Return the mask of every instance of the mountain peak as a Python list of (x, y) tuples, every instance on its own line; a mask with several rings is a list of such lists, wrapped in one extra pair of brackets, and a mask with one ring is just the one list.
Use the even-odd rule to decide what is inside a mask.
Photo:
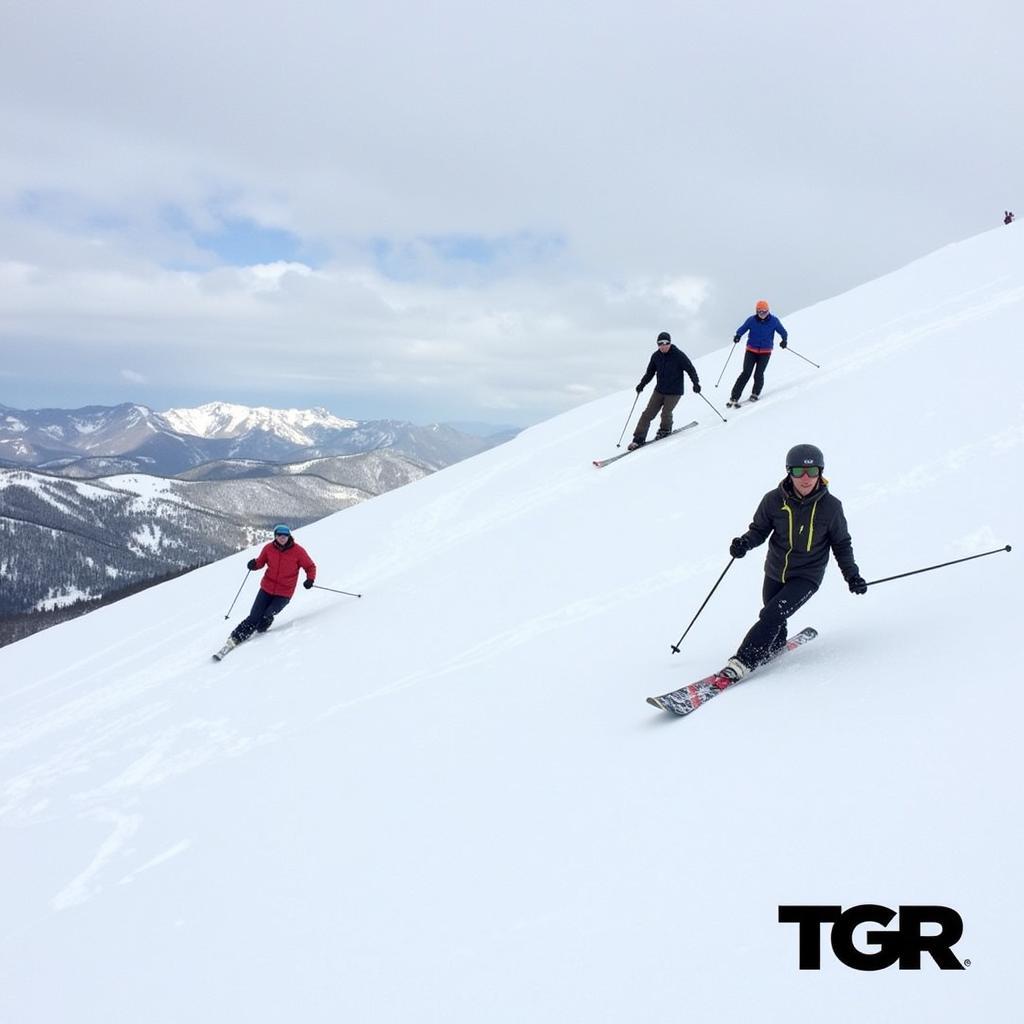
[(357, 421), (341, 419), (322, 407), (311, 409), (275, 409), (268, 407), (253, 407), (220, 401), (216, 401), (196, 407), (170, 409), (160, 415), (177, 432), (205, 438), (235, 438), (255, 430), (262, 430), (299, 445), (315, 445), (317, 431), (350, 429), (358, 425)]

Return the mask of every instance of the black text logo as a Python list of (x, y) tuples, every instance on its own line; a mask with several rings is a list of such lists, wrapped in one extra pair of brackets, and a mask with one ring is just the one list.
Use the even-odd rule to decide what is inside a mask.
[[(896, 911), (880, 905), (864, 904), (843, 911), (840, 906), (779, 906), (779, 923), (796, 923), (799, 927), (799, 969), (804, 970), (819, 970), (821, 966), (821, 924), (831, 923), (831, 947), (837, 958), (847, 966), (857, 970), (872, 971), (885, 969), (898, 962), (900, 970), (920, 970), (923, 953), (928, 953), (942, 970), (961, 970), (965, 967), (951, 950), (963, 934), (963, 921), (956, 911), (944, 906), (900, 906), (898, 926), (892, 930), (867, 931), (866, 942), (877, 948), (873, 950), (861, 950), (854, 945), (853, 934), (859, 926), (870, 923), (887, 927), (896, 916)], [(938, 926), (938, 931), (924, 932), (924, 924)]]

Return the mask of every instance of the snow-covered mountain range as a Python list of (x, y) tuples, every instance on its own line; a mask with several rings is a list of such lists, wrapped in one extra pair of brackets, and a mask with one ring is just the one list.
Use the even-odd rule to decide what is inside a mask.
[[(0, 907), (0, 1019), (21, 1024), (149, 1022), (482, 1022), (946, 1024), (1016, 1021), (1023, 996), (1018, 923), (1023, 912), (1020, 726), (1024, 694), (1014, 669), (1019, 610), (1024, 405), (1013, 390), (1024, 301), (1024, 226), (1014, 225), (955, 245), (811, 309), (782, 313), (791, 347), (772, 356), (762, 401), (720, 417), (689, 392), (676, 413), (700, 426), (597, 470), (590, 460), (611, 453), (635, 394), (624, 390), (527, 430), (505, 445), (298, 531), (326, 586), (363, 593), (361, 600), (301, 588), (272, 629), (213, 664), (248, 551), (0, 650)], [(844, 502), (859, 565), (869, 581), (1012, 544), (1012, 551), (848, 593), (835, 567), (792, 625), (818, 627), (819, 639), (682, 720), (653, 709), (643, 699), (719, 668), (759, 610), (763, 548), (729, 566), (729, 540), (746, 527), (761, 496), (781, 480), (787, 448), (801, 441), (821, 446), (832, 491)], [(827, 925), (817, 931), (820, 970), (800, 970), (798, 927), (779, 921), (779, 906), (865, 906), (898, 912), (847, 936), (865, 954), (914, 937), (910, 906), (944, 906), (962, 917), (963, 934), (950, 948), (962, 970), (941, 970), (926, 952), (919, 969), (855, 970), (836, 958)], [(715, 389), (732, 345), (697, 360), (706, 398), (720, 408), (737, 361)], [(722, 579), (677, 655), (669, 650), (718, 580)], [(236, 622), (255, 592), (249, 581), (231, 618)]]
[(0, 458), (9, 465), (36, 466), (61, 457), (101, 454), (120, 454), (154, 446), (154, 439), (160, 439), (172, 432), (157, 414), (142, 405), (127, 403), (113, 407), (90, 406), (72, 410), (56, 409), (21, 410), (0, 404)]
[(265, 407), (252, 407), (222, 402), (213, 402), (194, 408), (164, 410), (161, 416), (177, 432), (205, 438), (236, 438), (257, 430), (267, 432), (290, 441), (298, 447), (311, 447), (331, 433), (351, 430), (358, 425), (357, 421), (340, 419), (323, 408), (302, 410), (292, 409), (282, 410)]
[(506, 441), (515, 431), (477, 436), (440, 423), (423, 426), (395, 420), (358, 421), (339, 418), (323, 409), (308, 410), (255, 408), (219, 402), (193, 408), (173, 409), (160, 413), (130, 402), (114, 407), (95, 406), (72, 410), (52, 409), (22, 410), (0, 405), (0, 466), (31, 467), (78, 478), (93, 478), (120, 473), (145, 473), (158, 476), (174, 476), (206, 464), (227, 460), (257, 460), (273, 464), (391, 449), (436, 470)]

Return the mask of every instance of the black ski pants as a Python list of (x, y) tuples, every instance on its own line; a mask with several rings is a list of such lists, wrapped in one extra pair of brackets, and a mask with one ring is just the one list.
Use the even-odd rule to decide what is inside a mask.
[(232, 632), (231, 636), (240, 642), (247, 640), (254, 632), (264, 632), (269, 629), (275, 616), (290, 602), (291, 598), (270, 594), (260, 588), (257, 594), (249, 614)]
[(772, 353), (770, 352), (757, 353), (746, 350), (744, 358), (743, 369), (733, 386), (730, 398), (733, 402), (739, 401), (744, 388), (752, 373), (754, 377), (752, 395), (759, 395), (763, 387), (765, 370)]
[(769, 658), (785, 645), (788, 636), (787, 619), (807, 601), (818, 589), (817, 585), (806, 579), (797, 579), (783, 583), (766, 576), (764, 580), (762, 595), (763, 605), (757, 621), (746, 634), (735, 656), (750, 668), (755, 668)]

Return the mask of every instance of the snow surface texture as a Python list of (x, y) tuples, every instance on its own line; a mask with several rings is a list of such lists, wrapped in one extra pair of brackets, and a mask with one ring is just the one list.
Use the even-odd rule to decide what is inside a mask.
[[(15, 1022), (679, 1022), (1013, 1021), (1021, 1005), (1021, 688), (1016, 656), (1020, 611), (1019, 550), (849, 594), (836, 568), (792, 626), (816, 625), (821, 637), (682, 720), (644, 701), (720, 667), (758, 612), (763, 548), (732, 567), (677, 656), (669, 651), (713, 584), (763, 493), (781, 479), (785, 450), (807, 440), (825, 450), (832, 489), (845, 503), (861, 568), (869, 580), (1015, 542), (1021, 514), (1024, 413), (1018, 382), (1024, 309), (1024, 232), (1013, 226), (949, 247), (880, 280), (785, 319), (793, 346), (823, 368), (780, 350), (770, 364), (763, 401), (720, 419), (689, 393), (676, 414), (701, 426), (602, 470), (590, 460), (611, 454), (634, 394), (627, 389), (528, 430), (510, 443), (299, 531), (327, 586), (364, 592), (361, 601), (301, 588), (275, 625), (216, 664), (211, 659), (256, 592), (252, 577), (226, 623), (248, 551), (0, 650), (0, 818), (3, 828), (0, 1020)], [(779, 904), (950, 905), (966, 922), (956, 953), (970, 969), (858, 972), (838, 963), (823, 929), (821, 972), (798, 971), (797, 927), (777, 922)], [(705, 395), (722, 407), (739, 359), (714, 389), (728, 346), (698, 361)], [(652, 347), (641, 341), (624, 359), (642, 371)]]

